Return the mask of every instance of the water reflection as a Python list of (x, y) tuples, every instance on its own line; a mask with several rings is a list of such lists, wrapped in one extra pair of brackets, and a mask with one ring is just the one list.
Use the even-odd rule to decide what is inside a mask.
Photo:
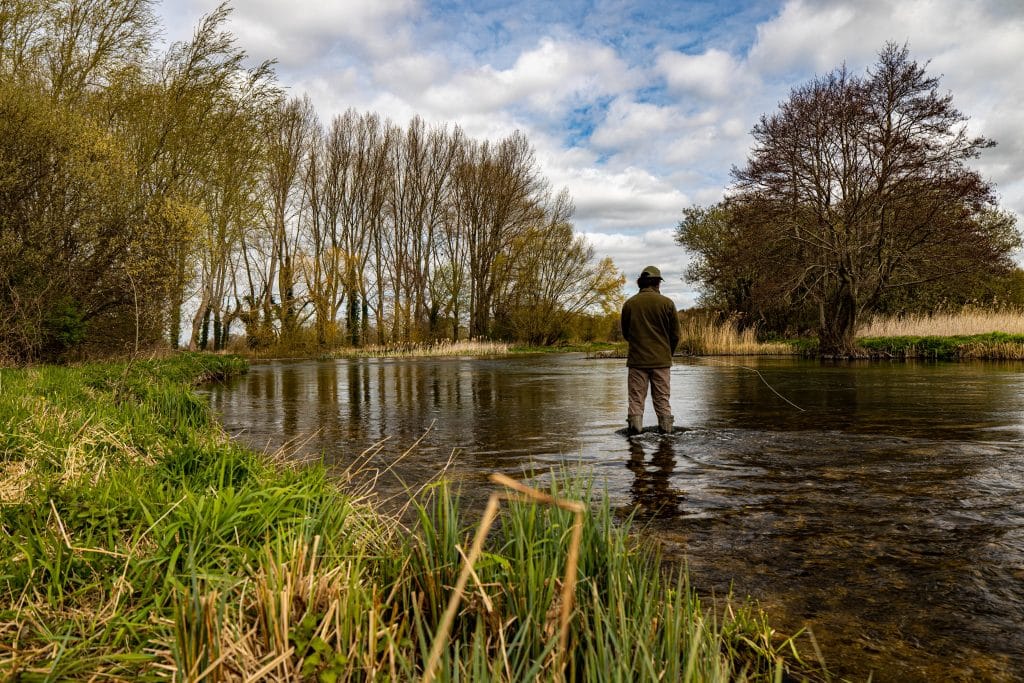
[(616, 508), (631, 512), (689, 566), (700, 590), (756, 596), (768, 610), (774, 623), (791, 632), (810, 625), (833, 670), (862, 681), (870, 671), (876, 681), (977, 680), (1024, 680), (1024, 457), (1024, 375), (1021, 364), (824, 364), (774, 359), (681, 361), (673, 367), (672, 409), (684, 433), (624, 438), (625, 370), (621, 362), (561, 356), (507, 359), (373, 360), (261, 364), (229, 386), (211, 388), (208, 396), (229, 431), (257, 446), (275, 448), (290, 440), (343, 469), (364, 450), (385, 439), (375, 465), (384, 469), (430, 428), (423, 442), (380, 483), (384, 494), (427, 481), (454, 455), (450, 477), (460, 482), (470, 502), (487, 496), (486, 476), (494, 469), (518, 475), (525, 469), (581, 462), (609, 493)]
[(639, 520), (659, 518), (673, 518), (683, 513), (682, 505), (684, 498), (684, 493), (673, 486), (672, 477), (676, 464), (675, 439), (672, 435), (655, 436), (653, 443), (647, 434), (629, 438), (629, 450), (630, 456), (626, 466), (635, 475), (630, 489), (634, 517)]

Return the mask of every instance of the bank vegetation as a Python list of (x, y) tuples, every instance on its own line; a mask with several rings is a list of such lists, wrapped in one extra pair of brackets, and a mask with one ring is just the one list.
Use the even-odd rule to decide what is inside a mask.
[[(7, 680), (309, 680), (416, 680), (425, 674), (434, 642), (440, 642), (436, 680), (511, 681), (530, 680), (775, 681), (805, 674), (816, 679), (822, 671), (798, 656), (797, 639), (774, 632), (763, 614), (749, 604), (704, 603), (679, 568), (663, 568), (656, 550), (616, 523), (606, 501), (586, 505), (577, 553), (571, 553), (574, 512), (514, 497), (505, 502), (449, 623), (444, 616), (477, 529), (476, 515), (466, 516), (456, 493), (441, 483), (413, 502), (406, 517), (386, 516), (369, 494), (353, 491), (318, 462), (299, 465), (247, 450), (226, 437), (191, 387), (194, 381), (222, 378), (245, 369), (237, 358), (186, 354), (162, 361), (0, 370), (0, 678)], [(591, 492), (579, 479), (558, 477), (553, 493), (561, 499), (591, 501)], [(576, 566), (567, 600), (564, 591), (571, 556)]]

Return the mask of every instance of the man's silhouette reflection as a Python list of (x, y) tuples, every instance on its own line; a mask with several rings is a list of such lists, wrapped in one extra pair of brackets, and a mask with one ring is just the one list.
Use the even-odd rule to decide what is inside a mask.
[(684, 500), (684, 494), (680, 491), (670, 488), (670, 479), (676, 463), (675, 443), (672, 438), (659, 437), (653, 447), (653, 452), (649, 463), (645, 462), (647, 458), (646, 444), (639, 438), (630, 439), (630, 459), (626, 465), (635, 475), (631, 487), (632, 501), (635, 516), (640, 519), (665, 519), (675, 517), (682, 514), (681, 504)]

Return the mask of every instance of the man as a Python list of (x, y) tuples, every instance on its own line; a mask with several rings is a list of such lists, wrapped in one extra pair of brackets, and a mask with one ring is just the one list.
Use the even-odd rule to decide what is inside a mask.
[(641, 432), (644, 408), (649, 384), (659, 429), (663, 433), (671, 433), (673, 429), (673, 418), (669, 401), (672, 355), (679, 341), (679, 321), (673, 301), (660, 294), (661, 272), (656, 266), (645, 267), (637, 281), (639, 292), (625, 303), (621, 316), (622, 333), (628, 344), (628, 405), (627, 418), (629, 435)]

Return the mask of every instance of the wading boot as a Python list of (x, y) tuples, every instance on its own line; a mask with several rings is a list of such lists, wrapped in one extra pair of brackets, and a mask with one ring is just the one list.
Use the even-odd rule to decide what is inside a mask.
[(642, 430), (642, 424), (643, 416), (642, 415), (628, 415), (627, 420), (628, 425), (627, 432), (630, 435), (634, 435), (639, 434)]
[(658, 426), (661, 434), (669, 434), (673, 433), (673, 425), (674, 419), (672, 415), (666, 415), (664, 416), (658, 416)]

